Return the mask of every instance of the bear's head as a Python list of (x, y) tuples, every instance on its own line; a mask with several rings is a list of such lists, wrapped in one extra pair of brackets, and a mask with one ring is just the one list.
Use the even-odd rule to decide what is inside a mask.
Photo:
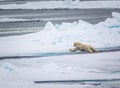
[(74, 45), (74, 47), (81, 45), (81, 43), (79, 42), (75, 42)]

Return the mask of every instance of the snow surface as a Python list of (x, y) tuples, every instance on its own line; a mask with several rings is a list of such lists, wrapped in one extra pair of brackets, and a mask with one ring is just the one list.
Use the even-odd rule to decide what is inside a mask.
[(36, 20), (41, 20), (39, 19), (24, 19), (20, 18), (20, 19), (8, 18), (2, 18), (1, 17), (0, 22), (12, 22), (25, 21), (30, 21), (33, 20), (31, 21)]
[[(119, 65), (120, 57), (120, 51), (115, 52), (103, 53), (88, 54), (66, 55), (62, 56), (44, 57), (38, 58), (34, 58), (30, 59), (30, 58), (16, 60), (14, 59), (1, 60), (0, 63), (0, 87), (3, 88), (50, 88), (48, 84), (46, 85), (37, 85), (32, 81), (55, 80), (76, 80), (97, 79), (120, 79), (120, 63)], [(51, 22), (47, 22), (43, 30), (36, 33), (33, 33), (19, 36), (3, 37), (0, 38), (0, 56), (18, 55), (22, 55), (26, 53), (30, 53), (30, 54), (34, 53), (53, 52), (68, 52), (69, 48), (73, 47), (73, 42), (77, 41), (94, 46), (95, 48), (108, 47), (115, 47), (120, 45), (120, 13), (114, 12), (112, 14), (112, 18), (108, 18), (103, 22), (93, 25), (87, 22), (80, 20), (78, 22), (68, 23), (57, 24), (53, 25)], [(93, 88), (93, 86), (94, 85), (77, 85), (73, 86), (63, 84), (62, 87), (69, 88)], [(94, 88), (115, 88), (110, 86), (109, 87), (101, 86), (103, 87), (95, 86)], [(54, 88), (55, 88), (56, 85), (50, 85)], [(60, 86), (56, 88), (60, 88), (62, 86)]]
[(58, 9), (63, 8), (63, 9), (65, 8), (74, 9), (76, 8), (83, 9), (87, 8), (85, 9), (98, 8), (120, 8), (120, 1), (81, 1), (79, 2), (78, 0), (74, 1), (67, 0), (65, 1), (40, 1), (28, 2), (24, 4), (14, 4), (0, 5), (0, 9)]
[[(67, 56), (41, 57), (41, 58), (32, 58), (31, 60), (30, 58), (26, 58), (26, 59), (1, 60), (0, 63), (0, 86), (1, 88), (40, 88), (41, 86), (42, 88), (49, 88), (50, 86), (49, 84), (36, 85), (33, 81), (45, 81), (45, 80), (89, 80), (90, 79), (120, 79), (120, 64), (119, 64), (119, 61), (120, 61), (119, 55), (120, 56), (120, 51), (116, 52), (90, 54), (66, 55)], [(72, 86), (72, 88), (85, 88), (87, 86), (90, 86), (86, 88), (93, 88), (93, 85), (85, 85), (85, 86), (79, 84), (78, 85), (73, 85), (73, 86), (70, 84), (70, 85), (66, 85), (64, 84), (63, 88), (66, 88), (66, 86), (69, 86), (67, 88), (71, 88), (70, 85)], [(106, 87), (104, 86), (104, 88), (113, 88), (110, 86), (110, 87)], [(94, 88), (103, 88), (103, 87), (94, 87)], [(61, 85), (58, 87), (57, 88), (59, 88)], [(56, 87), (53, 87), (56, 88)]]
[(69, 52), (68, 50), (73, 47), (73, 43), (77, 41), (94, 46), (96, 48), (115, 47), (120, 45), (120, 41), (119, 43), (120, 37), (120, 19), (118, 19), (120, 15), (120, 13), (114, 12), (112, 14), (113, 17), (112, 18), (108, 18), (104, 21), (94, 25), (84, 21), (80, 20), (78, 22), (68, 23), (63, 22), (62, 24), (57, 24), (53, 25), (52, 22), (47, 22), (43, 30), (36, 33), (33, 33), (20, 36), (5, 37), (1, 37), (0, 40), (0, 56), (18, 55), (29, 54), (39, 53), (54, 52)]

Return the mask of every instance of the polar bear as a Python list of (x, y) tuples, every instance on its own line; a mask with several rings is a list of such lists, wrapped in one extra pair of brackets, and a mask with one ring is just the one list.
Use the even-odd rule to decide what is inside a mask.
[(91, 46), (89, 45), (83, 44), (79, 42), (75, 42), (74, 45), (75, 48), (71, 49), (72, 48), (68, 49), (72, 52), (74, 52), (78, 50), (85, 51), (87, 51), (89, 53), (97, 53), (98, 51)]

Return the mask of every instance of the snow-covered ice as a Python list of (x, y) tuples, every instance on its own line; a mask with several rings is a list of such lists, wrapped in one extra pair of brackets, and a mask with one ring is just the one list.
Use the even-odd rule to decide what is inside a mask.
[(36, 20), (41, 20), (39, 19), (20, 19), (22, 18), (18, 19), (8, 18), (2, 18), (1, 17), (0, 22), (12, 22), (25, 21), (30, 21), (33, 20), (31, 21)]
[[(120, 79), (120, 63), (119, 65), (120, 57), (120, 51), (115, 51), (117, 52), (98, 53), (92, 54), (81, 54), (71, 55), (57, 56), (47, 57), (35, 58), (29, 59), (31, 58), (18, 59), (20, 60), (11, 59), (1, 60), (0, 63), (0, 87), (3, 88), (50, 88), (49, 85), (37, 85), (32, 81), (36, 81), (53, 80), (73, 80), (106, 79)], [(69, 48), (73, 47), (73, 43), (76, 41), (92, 45), (96, 48), (115, 47), (120, 45), (120, 21), (119, 16), (120, 18), (120, 13), (116, 12), (112, 12), (112, 18), (108, 18), (104, 21), (96, 24), (94, 25), (89, 23), (82, 20), (77, 21), (79, 22), (67, 23), (63, 22), (62, 24), (52, 24), (52, 22), (47, 22), (43, 30), (36, 33), (33, 33), (19, 36), (3, 37), (0, 38), (0, 56), (7, 56), (39, 53), (50, 52), (61, 52), (65, 51), (68, 52)], [(80, 85), (76, 85), (73, 87), (71, 87), (67, 85), (63, 85), (62, 87), (70, 88), (94, 88), (93, 85), (86, 85), (84, 86)], [(94, 87), (95, 88), (104, 88), (97, 86), (99, 87)], [(110, 88), (108, 87), (103, 86), (106, 88)], [(57, 87), (58, 88), (61, 86)]]
[(120, 44), (119, 39), (120, 41), (120, 20), (116, 18), (120, 16), (119, 13), (115, 12), (112, 13), (113, 17), (112, 18), (108, 18), (104, 21), (94, 25), (89, 23), (82, 20), (77, 21), (79, 22), (67, 23), (63, 22), (62, 24), (52, 24), (52, 22), (47, 22), (43, 30), (36, 33), (33, 33), (20, 36), (5, 37), (1, 37), (0, 40), (0, 55), (3, 56), (15, 55), (32, 54), (36, 53), (57, 52), (69, 52), (68, 50), (73, 47), (73, 43), (76, 41), (83, 42), (81, 43), (89, 44), (95, 47), (96, 48), (115, 47), (119, 46)]
[(64, 8), (73, 9), (77, 8), (79, 9), (83, 9), (87, 8), (85, 9), (100, 8), (120, 8), (120, 1), (113, 1), (115, 0), (111, 1), (80, 1), (80, 2), (77, 0), (74, 1), (68, 0), (64, 1), (39, 1), (29, 2), (22, 4), (12, 4), (0, 5), (0, 8), (3, 9), (61, 9), (59, 8), (66, 9)]
[[(85, 55), (85, 54), (72, 55), (56, 56), (50, 57), (34, 58), (30, 59), (30, 58), (23, 59), (19, 59), (15, 60), (15, 59), (8, 60), (4, 60), (0, 61), (0, 82), (0, 86), (4, 88), (26, 88), (36, 88), (36, 84), (32, 82), (34, 81), (38, 81), (57, 80), (91, 80), (98, 79), (96, 80), (107, 79), (120, 79), (120, 67), (119, 60), (120, 62), (119, 56), (120, 52), (119, 51), (117, 52), (102, 53), (93, 54), (89, 54)], [(50, 85), (49, 84), (46, 84), (42, 85), (38, 85), (40, 86), (44, 86), (43, 88), (47, 88), (45, 85), (49, 88)], [(77, 88), (81, 85), (80, 84), (78, 85), (73, 85), (73, 88)], [(17, 84), (21, 87), (15, 87), (17, 86), (13, 84)], [(65, 86), (71, 86), (69, 85), (65, 85), (64, 84), (64, 88), (66, 88)], [(82, 87), (82, 84), (80, 88), (84, 88), (86, 85)], [(93, 87), (93, 85), (89, 85), (90, 87), (91, 88)], [(10, 69), (14, 69), (12, 70), (8, 70), (8, 68)], [(98, 88), (103, 88), (103, 87), (99, 87), (98, 85)], [(109, 87), (104, 87), (106, 88), (108, 88)], [(5, 85), (6, 84), (8, 85)]]

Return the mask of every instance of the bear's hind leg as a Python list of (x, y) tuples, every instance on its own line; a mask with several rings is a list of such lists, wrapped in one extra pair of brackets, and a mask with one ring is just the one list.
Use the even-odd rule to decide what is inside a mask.
[(92, 53), (94, 52), (90, 49), (86, 50), (88, 53)]
[(96, 49), (92, 48), (91, 49), (92, 51), (96, 53), (98, 53), (98, 51)]

